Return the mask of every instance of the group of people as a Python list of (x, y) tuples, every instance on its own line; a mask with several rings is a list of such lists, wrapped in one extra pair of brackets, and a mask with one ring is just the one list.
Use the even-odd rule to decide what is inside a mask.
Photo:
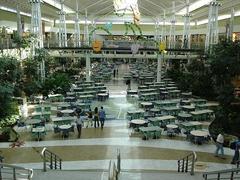
[[(216, 140), (216, 147), (215, 156), (218, 157), (219, 157), (219, 151), (220, 151), (221, 155), (220, 157), (223, 158), (224, 158), (224, 150), (223, 146), (224, 142), (224, 138), (223, 133), (219, 133)], [(234, 155), (232, 159), (231, 164), (235, 164), (238, 163), (239, 159), (240, 142), (240, 137), (237, 138), (239, 139), (231, 143), (230, 147), (230, 148), (234, 150)], [(233, 147), (231, 147), (232, 143), (233, 145)]]
[(84, 121), (85, 122), (85, 126), (86, 128), (91, 127), (94, 125), (94, 128), (100, 127), (100, 125), (102, 129), (104, 127), (104, 123), (106, 118), (106, 114), (104, 108), (101, 106), (100, 110), (98, 110), (98, 106), (97, 108), (96, 106), (93, 112), (90, 108), (88, 112), (85, 112), (80, 109), (77, 109), (76, 112), (77, 117), (76, 122), (78, 134), (78, 138), (80, 138), (81, 134), (81, 130), (84, 125)]

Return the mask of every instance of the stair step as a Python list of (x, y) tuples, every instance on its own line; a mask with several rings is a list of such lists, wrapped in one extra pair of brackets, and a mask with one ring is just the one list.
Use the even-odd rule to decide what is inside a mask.
[[(104, 171), (97, 171), (91, 170), (87, 171), (69, 170), (49, 170), (46, 172), (41, 171), (43, 170), (34, 170), (34, 173), (33, 180), (40, 180), (44, 179), (51, 180), (65, 180), (69, 179), (74, 180), (81, 180), (79, 179), (88, 180), (108, 180), (108, 172)], [(182, 180), (202, 180), (202, 173), (197, 173), (196, 172), (194, 176), (192, 176), (188, 173), (167, 172), (162, 172), (156, 171), (158, 172), (140, 171), (135, 172), (133, 171), (124, 171), (119, 174), (119, 180), (175, 180), (173, 179)]]

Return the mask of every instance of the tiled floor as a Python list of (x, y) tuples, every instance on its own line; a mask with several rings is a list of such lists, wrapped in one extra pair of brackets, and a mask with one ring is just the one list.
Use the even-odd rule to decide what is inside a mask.
[[(110, 159), (116, 159), (116, 151), (118, 147), (121, 151), (122, 161), (122, 169), (128, 170), (129, 169), (166, 170), (176, 170), (177, 159), (192, 151), (196, 151), (198, 156), (198, 160), (206, 163), (206, 168), (203, 170), (212, 170), (229, 168), (233, 166), (228, 164), (233, 153), (230, 149), (225, 149), (226, 159), (223, 159), (214, 157), (215, 145), (211, 143), (202, 145), (196, 145), (189, 142), (183, 137), (174, 138), (170, 139), (163, 135), (160, 139), (144, 141), (137, 135), (130, 136), (132, 130), (128, 128), (128, 122), (126, 119), (126, 112), (129, 110), (133, 110), (138, 108), (138, 103), (136, 97), (126, 97), (126, 85), (122, 77), (124, 73), (128, 70), (127, 65), (121, 65), (119, 68), (119, 75), (110, 82), (105, 84), (108, 86), (110, 93), (110, 99), (104, 102), (94, 102), (92, 107), (98, 106), (103, 106), (110, 120), (106, 121), (105, 127), (102, 130), (98, 128), (83, 128), (81, 139), (76, 138), (76, 133), (71, 135), (68, 139), (63, 140), (59, 135), (54, 134), (51, 130), (51, 126), (48, 127), (49, 131), (47, 133), (45, 140), (38, 142), (32, 140), (26, 127), (17, 131), (21, 131), (22, 138), (25, 142), (24, 147), (9, 149), (9, 143), (0, 143), (0, 149), (7, 163), (12, 163), (33, 168), (42, 168), (42, 162), (39, 153), (43, 147), (47, 147), (54, 152), (60, 155), (64, 160), (63, 165), (64, 169), (108, 169), (108, 164)], [(132, 89), (136, 89), (137, 85), (135, 82), (132, 82)]]

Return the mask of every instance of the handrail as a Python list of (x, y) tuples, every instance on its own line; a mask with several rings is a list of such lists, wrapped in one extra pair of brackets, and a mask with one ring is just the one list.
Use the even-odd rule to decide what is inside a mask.
[[(31, 169), (26, 168), (22, 167), (9, 164), (4, 163), (0, 163), (0, 180), (5, 179), (11, 179), (16, 180), (22, 178), (28, 178), (26, 179), (31, 180), (33, 176), (33, 170)], [(3, 169), (8, 169), (12, 170), (12, 172), (10, 171), (4, 172)]]
[(118, 178), (118, 174), (120, 173), (121, 169), (121, 162), (120, 149), (117, 149), (117, 167), (114, 161), (110, 160), (109, 164), (108, 175), (108, 180), (117, 180)]
[(186, 156), (178, 160), (178, 172), (189, 172), (190, 169), (190, 174), (193, 175), (194, 175), (194, 169), (195, 163), (197, 160), (197, 156), (195, 152), (194, 151), (192, 152)]
[[(229, 179), (229, 180), (240, 179), (240, 176), (237, 176), (238, 172), (240, 172), (240, 168), (234, 168), (232, 169), (228, 169), (217, 171), (207, 172), (203, 173), (203, 178), (206, 180), (214, 179), (218, 180)], [(223, 176), (225, 177), (221, 176), (223, 177), (220, 176), (224, 174), (226, 174), (230, 175), (230, 177), (228, 176), (229, 177)], [(214, 175), (218, 176), (216, 177), (212, 178), (214, 177), (209, 178), (210, 175)]]
[(117, 149), (117, 169), (118, 175), (120, 173), (121, 169), (121, 160), (120, 149)]
[[(47, 165), (48, 165), (50, 169), (62, 169), (62, 160), (59, 156), (54, 153), (50, 151), (49, 151), (45, 146), (41, 152), (41, 156), (43, 157), (43, 171), (46, 172), (47, 170)], [(48, 163), (50, 164), (47, 164)]]
[(109, 180), (117, 180), (118, 178), (118, 172), (114, 161), (110, 160), (109, 164), (108, 179)]

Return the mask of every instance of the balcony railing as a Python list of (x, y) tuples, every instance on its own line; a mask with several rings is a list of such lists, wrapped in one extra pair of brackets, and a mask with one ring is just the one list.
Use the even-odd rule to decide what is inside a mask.
[(193, 152), (184, 157), (178, 160), (178, 172), (186, 172), (184, 173), (190, 172), (191, 175), (194, 175), (194, 169), (195, 163), (197, 160), (197, 156), (195, 152)]
[(52, 169), (60, 169), (61, 171), (62, 167), (62, 159), (54, 153), (48, 150), (46, 149), (48, 148), (43, 148), (42, 153), (41, 151), (41, 155), (43, 159), (43, 171), (46, 172), (47, 170), (47, 168)]

